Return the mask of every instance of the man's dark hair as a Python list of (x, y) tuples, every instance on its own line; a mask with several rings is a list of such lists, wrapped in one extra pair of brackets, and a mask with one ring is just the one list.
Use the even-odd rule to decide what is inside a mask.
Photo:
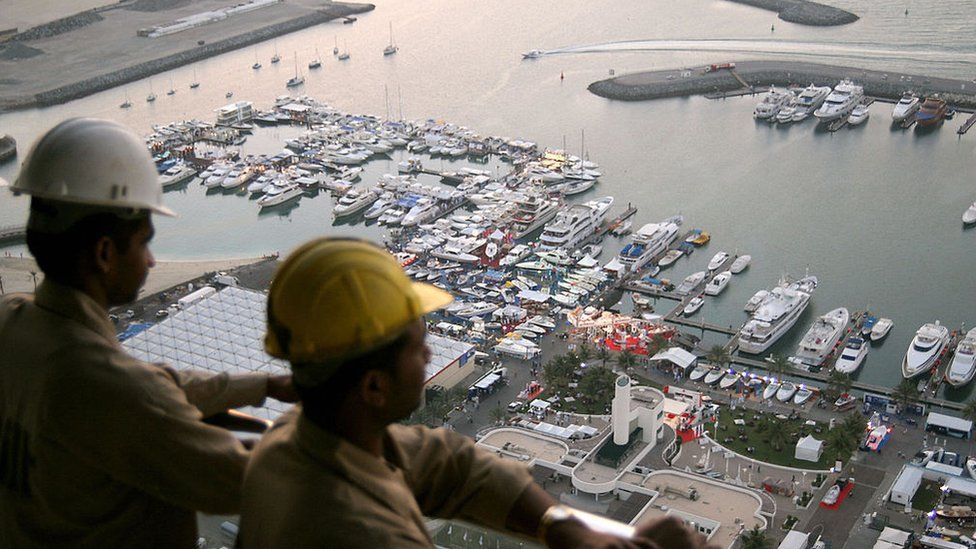
[[(50, 234), (27, 228), (26, 239), (28, 248), (46, 277), (61, 283), (69, 284), (78, 280), (82, 261), (101, 237), (109, 236), (121, 254), (127, 252), (132, 237), (142, 226), (146, 218), (141, 216), (133, 219), (125, 219), (112, 213), (106, 212), (88, 216), (71, 225), (66, 231), (56, 234)], [(48, 206), (43, 200), (31, 199), (31, 209), (43, 209)]]
[(357, 357), (352, 358), (340, 365), (337, 371), (327, 380), (314, 386), (305, 386), (295, 381), (295, 389), (302, 403), (303, 413), (315, 422), (328, 424), (335, 416), (346, 395), (356, 386), (369, 371), (376, 370), (392, 373), (399, 356), (410, 340), (410, 333), (405, 331), (393, 341), (379, 348)]

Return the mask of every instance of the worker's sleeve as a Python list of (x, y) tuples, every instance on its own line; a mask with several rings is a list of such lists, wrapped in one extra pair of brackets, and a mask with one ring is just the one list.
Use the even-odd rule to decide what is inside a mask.
[(232, 376), (226, 373), (213, 373), (194, 370), (178, 370), (163, 364), (156, 364), (168, 373), (185, 393), (187, 401), (200, 410), (205, 418), (230, 409), (245, 406), (262, 406), (267, 393), (268, 375), (263, 373), (236, 375)]
[(497, 529), (504, 529), (510, 509), (532, 480), (527, 468), (522, 464), (502, 459), (483, 449), (476, 447), (472, 440), (452, 431), (415, 426), (409, 427), (395, 425), (390, 427), (390, 436), (403, 452), (406, 477), (424, 515), (445, 518), (457, 517)]
[(65, 364), (47, 385), (47, 406), (42, 412), (40, 433), (93, 467), (122, 482), (178, 507), (217, 514), (239, 513), (242, 481), (248, 453), (229, 432), (201, 422), (201, 412), (188, 402), (184, 392), (164, 369), (138, 361), (120, 352), (98, 347), (76, 347), (53, 360)]

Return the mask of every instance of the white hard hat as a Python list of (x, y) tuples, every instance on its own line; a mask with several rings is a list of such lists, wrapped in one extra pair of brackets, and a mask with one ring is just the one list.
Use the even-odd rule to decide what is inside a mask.
[(142, 139), (126, 127), (113, 121), (90, 118), (75, 118), (64, 121), (50, 130), (35, 143), (23, 164), (20, 173), (10, 189), (15, 193), (24, 193), (38, 198), (92, 206), (152, 211), (169, 217), (177, 214), (162, 204), (162, 189), (154, 163)]

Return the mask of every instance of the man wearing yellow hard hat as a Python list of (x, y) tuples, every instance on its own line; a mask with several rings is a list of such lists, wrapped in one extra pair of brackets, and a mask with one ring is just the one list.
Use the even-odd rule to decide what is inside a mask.
[(239, 544), (245, 548), (433, 547), (423, 517), (457, 518), (539, 539), (551, 547), (701, 547), (704, 541), (675, 519), (648, 523), (614, 535), (590, 527), (583, 514), (561, 505), (535, 484), (524, 466), (476, 448), (472, 440), (449, 430), (397, 424), (419, 405), (430, 351), (425, 344), (426, 327), (423, 316), (450, 303), (451, 295), (435, 287), (410, 281), (390, 253), (365, 241), (323, 237), (303, 245), (284, 261), (272, 282), (268, 303), (267, 352), (290, 362), (301, 404), (281, 418), (259, 443), (245, 474)]

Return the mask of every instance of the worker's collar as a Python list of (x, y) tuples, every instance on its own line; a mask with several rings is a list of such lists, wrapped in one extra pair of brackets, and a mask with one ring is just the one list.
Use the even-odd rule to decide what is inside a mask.
[(302, 413), (298, 413), (296, 432), (298, 444), (302, 449), (316, 459), (341, 468), (351, 470), (360, 470), (366, 474), (374, 474), (389, 475), (392, 470), (401, 469), (405, 461), (402, 451), (386, 432), (383, 436), (384, 456), (380, 457), (373, 454), (318, 425)]
[(117, 341), (114, 327), (108, 317), (106, 310), (92, 298), (81, 291), (46, 277), (38, 287), (35, 293), (35, 304), (39, 307), (77, 322), (103, 336), (106, 340)]

